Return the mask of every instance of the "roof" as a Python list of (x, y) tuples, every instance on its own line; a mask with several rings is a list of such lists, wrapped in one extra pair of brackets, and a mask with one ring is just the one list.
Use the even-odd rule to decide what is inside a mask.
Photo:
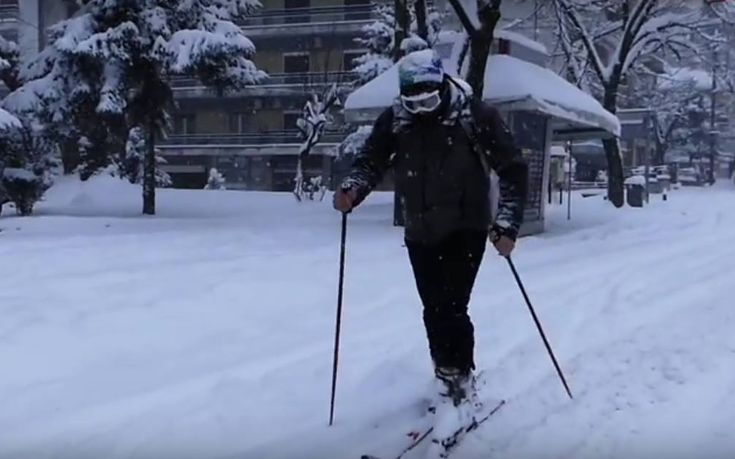
[[(590, 95), (582, 91), (550, 70), (508, 55), (493, 55), (489, 57), (485, 79), (485, 88), (484, 99), (495, 105), (514, 104), (540, 111), (558, 119), (568, 121), (577, 126), (601, 129), (616, 136), (620, 136), (620, 123), (617, 117), (603, 108), (599, 102)], [(398, 85), (397, 64), (380, 75), (351, 93), (345, 104), (346, 116), (353, 121), (368, 121), (356, 112), (374, 109), (380, 109), (390, 106), (399, 93)], [(454, 73), (449, 70), (453, 66), (447, 65), (448, 73)]]
[(514, 31), (506, 29), (495, 30), (494, 37), (498, 39), (503, 39), (518, 44), (547, 56), (551, 56), (547, 47), (541, 43)]

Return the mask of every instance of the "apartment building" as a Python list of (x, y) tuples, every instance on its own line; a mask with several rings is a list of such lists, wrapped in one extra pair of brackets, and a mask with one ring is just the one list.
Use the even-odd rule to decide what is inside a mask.
[(72, 15), (79, 9), (75, 0), (0, 0), (0, 36), (18, 43), (22, 55), (31, 55), (37, 52), (46, 45), (48, 27)]
[[(172, 114), (172, 133), (161, 144), (160, 153), (166, 160), (165, 168), (172, 176), (176, 187), (203, 188), (210, 167), (216, 167), (225, 175), (229, 188), (255, 190), (292, 190), (300, 140), (295, 124), (307, 99), (336, 83), (344, 95), (352, 89), (356, 78), (351, 71), (353, 59), (364, 51), (354, 44), (363, 27), (373, 21), (374, 4), (369, 0), (265, 0), (256, 14), (246, 19), (241, 26), (257, 48), (255, 64), (270, 75), (264, 83), (235, 94), (218, 95), (190, 78), (175, 81), (177, 106)], [(75, 0), (0, 0), (0, 36), (18, 43), (22, 55), (30, 56), (46, 46), (48, 27), (74, 14), (78, 8)], [(305, 164), (307, 176), (321, 175), (328, 183), (332, 172), (333, 151), (342, 141), (348, 129), (337, 112), (335, 122), (328, 130)]]
[[(246, 19), (241, 27), (258, 48), (253, 62), (270, 76), (263, 83), (235, 94), (218, 95), (192, 80), (181, 80), (176, 83), (176, 97), (178, 106), (173, 114), (173, 131), (161, 147), (161, 153), (168, 163), (164, 167), (172, 176), (176, 187), (203, 188), (209, 168), (215, 167), (225, 176), (229, 189), (292, 191), (300, 142), (296, 122), (307, 99), (313, 94), (320, 94), (335, 83), (345, 95), (354, 87), (355, 76), (351, 71), (353, 59), (364, 52), (355, 42), (363, 27), (373, 21), (374, 4), (369, 0), (267, 0), (256, 14)], [(305, 170), (307, 177), (321, 176), (328, 184), (333, 175), (334, 151), (344, 138), (349, 129), (337, 112), (335, 120), (306, 161)]]

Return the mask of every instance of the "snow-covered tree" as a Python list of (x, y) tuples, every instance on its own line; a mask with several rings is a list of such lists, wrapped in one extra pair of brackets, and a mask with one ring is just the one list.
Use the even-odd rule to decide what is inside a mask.
[[(715, 20), (712, 15), (713, 8), (726, 19), (732, 16), (732, 10), (711, 5), (698, 6), (686, 0), (552, 0), (558, 20), (560, 44), (568, 60), (567, 67), (570, 75), (581, 86), (598, 89), (604, 108), (613, 113), (617, 111), (621, 86), (634, 69), (648, 66), (669, 56), (678, 58), (688, 52), (696, 54), (700, 43), (717, 40), (708, 34)], [(624, 204), (622, 161), (618, 139), (603, 140), (608, 164), (608, 198), (617, 208)], [(698, 41), (695, 37), (705, 38)]]
[(257, 82), (265, 76), (250, 60), (256, 48), (235, 23), (259, 6), (258, 0), (85, 0), (79, 13), (73, 18), (62, 22), (52, 30), (51, 45), (30, 64), (28, 73), (34, 75), (17, 91), (19, 102), (35, 102), (48, 112), (48, 118), (58, 123), (72, 121), (73, 128), (67, 133), (78, 138), (85, 136), (90, 144), (86, 148), (87, 162), (99, 158), (106, 159), (95, 167), (107, 166), (110, 152), (124, 156), (128, 134), (133, 127), (144, 129), (146, 149), (143, 162), (143, 213), (155, 214), (156, 154), (156, 139), (165, 133), (168, 126), (168, 111), (174, 102), (170, 79), (176, 75), (194, 76), (204, 84), (220, 91), (240, 89)]
[(5, 194), (15, 205), (17, 212), (22, 215), (30, 215), (36, 202), (53, 183), (53, 177), (59, 174), (59, 158), (55, 144), (49, 141), (43, 134), (41, 126), (34, 122), (32, 118), (18, 118), (1, 110), (0, 115), (0, 182)]
[[(709, 111), (712, 94), (711, 89), (712, 74), (700, 69), (683, 68), (667, 66), (664, 72), (656, 75), (651, 79), (651, 84), (640, 87), (634, 92), (635, 100), (633, 104), (637, 107), (651, 107), (654, 111), (654, 124), (653, 129), (655, 145), (655, 153), (652, 159), (654, 164), (663, 164), (668, 153), (685, 153), (690, 154), (702, 148), (707, 139)], [(718, 115), (724, 112), (718, 110)]]
[(3, 106), (14, 113), (35, 117), (43, 127), (44, 135), (60, 147), (66, 173), (78, 170), (83, 180), (108, 165), (112, 154), (123, 151), (127, 132), (123, 117), (106, 117), (97, 112), (102, 82), (101, 63), (82, 59), (77, 56), (77, 46), (92, 36), (95, 25), (90, 15), (86, 14), (62, 22), (49, 29), (49, 45), (29, 62), (21, 67), (18, 75), (22, 85), (5, 98)]
[(225, 177), (214, 167), (209, 170), (209, 175), (207, 183), (204, 189), (207, 190), (226, 190)]
[[(143, 166), (147, 149), (145, 131), (142, 127), (135, 127), (130, 130), (126, 144), (125, 154), (119, 163), (112, 165), (112, 169), (111, 174), (118, 177), (127, 179), (130, 183), (137, 184), (142, 184), (144, 175), (144, 170)], [(160, 155), (158, 150), (156, 150), (156, 171), (155, 179), (156, 187), (163, 188), (171, 186), (172, 182), (170, 175), (159, 167), (167, 161)]]
[(340, 145), (338, 149), (337, 155), (340, 159), (346, 156), (353, 156), (359, 153), (364, 145), (372, 130), (372, 125), (364, 125), (359, 127), (356, 131), (349, 134)]
[(355, 66), (353, 70), (358, 73), (360, 83), (366, 83), (382, 73), (393, 65), (393, 50), (395, 18), (392, 7), (384, 4), (375, 5), (375, 14), (377, 18), (374, 22), (363, 27), (362, 36), (355, 39), (356, 43), (367, 49), (366, 53), (354, 59), (353, 63)]
[(416, 0), (416, 4), (406, 4), (410, 23), (408, 33), (399, 33), (401, 44), (399, 48), (395, 47), (397, 25), (396, 20), (395, 5), (381, 4), (374, 5), (376, 21), (363, 27), (361, 36), (355, 39), (356, 43), (367, 50), (366, 53), (354, 59), (354, 70), (359, 76), (359, 82), (363, 84), (378, 76), (393, 65), (397, 60), (403, 54), (433, 46), (437, 39), (442, 26), (442, 18), (440, 13), (432, 8), (427, 8), (425, 0)]
[[(307, 101), (302, 111), (302, 115), (297, 121), (297, 125), (302, 141), (299, 150), (296, 175), (294, 179), (295, 184), (293, 193), (300, 202), (302, 200), (311, 182), (306, 182), (303, 171), (303, 162), (310, 153), (314, 146), (319, 143), (325, 130), (333, 121), (332, 109), (341, 105), (338, 88), (336, 84), (329, 87), (322, 96), (312, 94), (311, 99)], [(308, 194), (313, 198), (313, 193)]]
[[(31, 111), (17, 112), (0, 109), (0, 186), (3, 190), (1, 194), (7, 199), (14, 202), (16, 210), (20, 215), (31, 215), (35, 203), (52, 184), (54, 175), (58, 172), (58, 151), (54, 143), (45, 136), (43, 125), (39, 123), (37, 114)], [(20, 87), (20, 64), (19, 51), (16, 43), (0, 38), (0, 80), (10, 91)]]
[(21, 84), (19, 76), (20, 64), (20, 55), (17, 43), (7, 40), (0, 35), (0, 80), (10, 91), (17, 89)]

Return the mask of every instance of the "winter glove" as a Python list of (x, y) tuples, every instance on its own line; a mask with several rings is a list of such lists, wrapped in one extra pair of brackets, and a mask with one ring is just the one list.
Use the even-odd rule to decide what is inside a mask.
[(352, 187), (341, 185), (335, 192), (333, 199), (333, 205), (335, 209), (343, 213), (348, 213), (352, 210), (357, 199), (357, 192)]
[(509, 233), (502, 227), (497, 225), (493, 225), (489, 232), (489, 239), (494, 245), (500, 256), (506, 257), (506, 258), (510, 256), (515, 247), (515, 235)]

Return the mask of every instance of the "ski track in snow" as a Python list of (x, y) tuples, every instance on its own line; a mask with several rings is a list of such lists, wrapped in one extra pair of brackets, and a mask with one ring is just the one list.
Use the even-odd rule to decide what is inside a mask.
[[(297, 205), (290, 196), (254, 193), (163, 191), (158, 218), (136, 218), (138, 189), (102, 181), (85, 186), (62, 184), (41, 206), (38, 218), (0, 217), (0, 363), (0, 459), (90, 458), (357, 458), (361, 453), (390, 454), (403, 444), (401, 437), (413, 425), (432, 382), (418, 298), (399, 229), (390, 227), (392, 196), (378, 193), (350, 217), (336, 425), (327, 428), (338, 265), (339, 217), (326, 202)], [(506, 264), (488, 250), (472, 299), (471, 310), (476, 329), (477, 365), (489, 374), (487, 394), (508, 399), (508, 405), (458, 448), (453, 458), (582, 458), (693, 457), (704, 448), (730, 458), (735, 450), (735, 346), (733, 301), (735, 188), (721, 184), (713, 189), (684, 189), (671, 192), (666, 203), (656, 196), (648, 209), (616, 209), (600, 199), (575, 197), (572, 222), (566, 222), (566, 206), (551, 206), (549, 232), (521, 240), (514, 259), (576, 398), (566, 396)], [(98, 203), (93, 187), (117, 190), (112, 202)]]

